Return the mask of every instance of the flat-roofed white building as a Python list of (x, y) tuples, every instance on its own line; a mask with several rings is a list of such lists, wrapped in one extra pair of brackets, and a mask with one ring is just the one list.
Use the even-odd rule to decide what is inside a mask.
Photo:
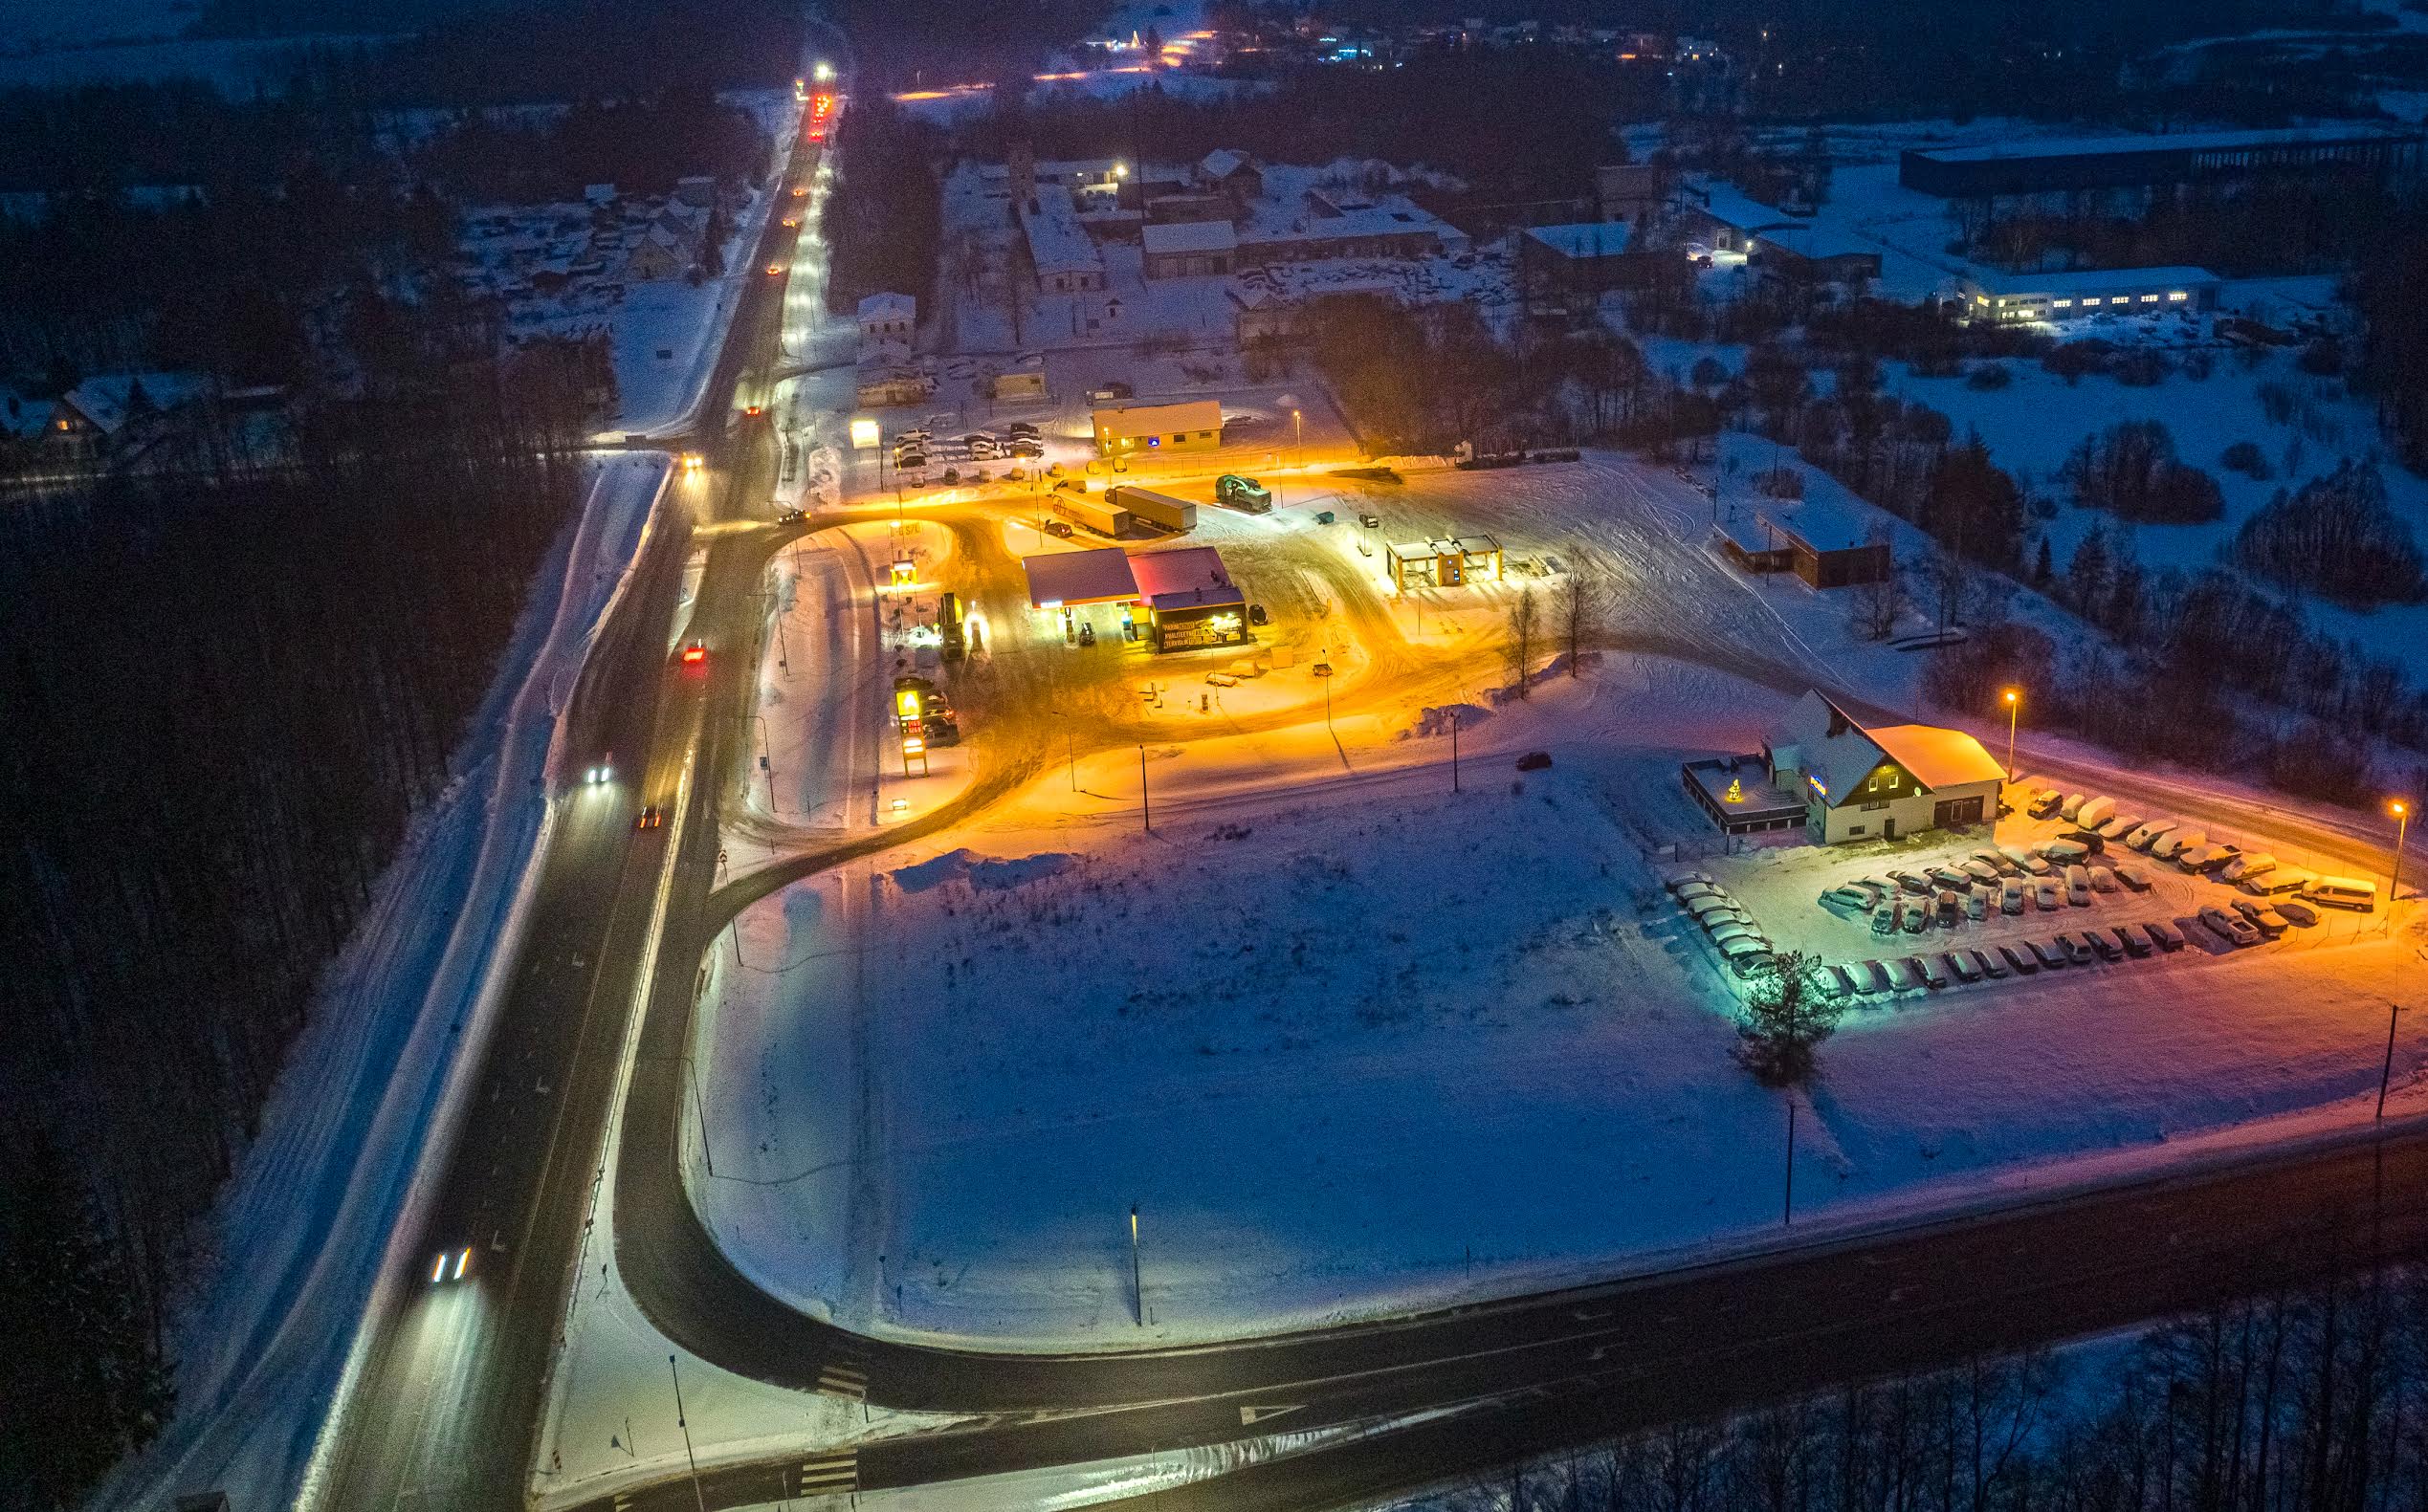
[(1203, 221), (1144, 226), (1141, 231), (1143, 273), (1149, 278), (1200, 275), (1224, 275), (1233, 272), (1237, 250), (1236, 229), (1227, 221)]
[(2152, 313), (2171, 310), (2205, 312), (2215, 307), (2220, 279), (2203, 268), (2178, 266), (2045, 273), (2003, 274), (1978, 270), (1958, 281), (1963, 318), (1995, 322), (2059, 321), (2104, 314)]

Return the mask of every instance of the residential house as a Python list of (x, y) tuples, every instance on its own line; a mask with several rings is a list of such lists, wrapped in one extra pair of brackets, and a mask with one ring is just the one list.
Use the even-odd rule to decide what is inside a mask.
[(1806, 803), (1808, 833), (1823, 844), (1994, 823), (2005, 772), (1973, 735), (1957, 730), (1915, 724), (1865, 727), (1817, 690), (1796, 703), (1766, 743), (1764, 754), (1773, 788), (1799, 794)]

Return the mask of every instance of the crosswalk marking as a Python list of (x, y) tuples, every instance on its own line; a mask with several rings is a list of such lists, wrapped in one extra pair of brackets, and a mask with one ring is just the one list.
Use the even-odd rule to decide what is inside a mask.
[(814, 1456), (805, 1459), (802, 1465), (799, 1492), (804, 1496), (855, 1494), (858, 1489), (855, 1451), (844, 1450)]
[(865, 1370), (853, 1362), (836, 1361), (822, 1366), (815, 1384), (819, 1391), (855, 1400), (865, 1400), (867, 1395), (867, 1377)]

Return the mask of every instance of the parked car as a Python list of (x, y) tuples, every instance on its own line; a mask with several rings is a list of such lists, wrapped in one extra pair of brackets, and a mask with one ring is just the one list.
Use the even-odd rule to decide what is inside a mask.
[(2091, 887), (2095, 892), (2111, 893), (2119, 891), (2119, 886), (2114, 870), (2107, 866), (2088, 867)]
[(1933, 890), (1930, 882), (1926, 877), (1911, 871), (1903, 869), (1892, 869), (1887, 872), (1888, 878), (1909, 893), (1919, 895), (1927, 895)]
[(2026, 812), (2032, 819), (2045, 819), (2059, 814), (2064, 800), (2064, 795), (2056, 789), (2043, 789), (2034, 795), (2026, 807)]
[(2064, 953), (2069, 964), (2079, 966), (2090, 964), (2093, 959), (2093, 953), (2090, 946), (2083, 939), (2070, 932), (2061, 932), (2055, 937), (2054, 945)]
[(2232, 909), (2266, 937), (2273, 938), (2283, 934), (2288, 927), (2288, 920), (2280, 910), (2264, 903), (2247, 899), (2237, 899), (2232, 902)]
[(1835, 964), (1824, 964), (1814, 973), (1814, 980), (1824, 997), (1833, 1001), (1845, 997), (1853, 992), (1853, 986), (1844, 969)]
[(1994, 873), (1999, 876), (2010, 877), (2021, 874), (2022, 868), (2016, 860), (1998, 849), (1986, 847), (1972, 853), (1972, 858), (1993, 868)]
[(1893, 894), (1895, 890), (1892, 887), (1870, 878), (1861, 878), (1840, 885), (1842, 890), (1853, 891), (1863, 896), (1865, 912), (1875, 909), (1883, 899)]
[(2150, 891), (2153, 886), (2137, 866), (2121, 865), (2113, 867), (2113, 876), (2129, 890), (2135, 893), (2144, 893)]
[(1858, 993), (1866, 996), (1877, 996), (1889, 991), (1890, 983), (1885, 968), (1879, 960), (1866, 960), (1848, 967), (1849, 975)]
[(1073, 528), (1070, 523), (1058, 518), (1049, 518), (1044, 522), (1041, 528), (1047, 534), (1058, 538), (1069, 539), (1073, 537)]
[(2137, 816), (2119, 815), (2096, 826), (2096, 832), (2105, 840), (2112, 844), (2122, 844), (2130, 833), (2139, 828), (2142, 822)]
[(1959, 895), (1973, 887), (1973, 879), (1965, 873), (1951, 867), (1942, 866), (1929, 868), (1927, 876), (1937, 888), (1956, 891)]
[(2279, 864), (2256, 875), (2247, 875), (2237, 885), (2244, 891), (2256, 896), (2272, 897), (2297, 893), (2317, 880), (2317, 875), (2304, 868)]
[(2238, 948), (2260, 944), (2262, 937), (2259, 931), (2243, 918), (2213, 906), (2201, 908), (2197, 915), (2204, 924), (2219, 936)]
[(1900, 899), (1899, 908), (1899, 923), (1905, 933), (1920, 934), (1928, 926), (1930, 914), (1929, 906), (1923, 899)]
[(1995, 886), (1999, 880), (2001, 874), (1998, 867), (1981, 859), (1977, 855), (1956, 863), (1954, 867), (1980, 884)]
[(1760, 931), (1748, 920), (1737, 919), (1716, 922), (1710, 928), (1711, 937), (1714, 945), (1726, 950), (1733, 943), (1747, 939), (1761, 941), (1766, 938)]
[(1040, 429), (1034, 423), (1023, 420), (1016, 420), (1007, 425), (1005, 432), (1012, 439), (1037, 439), (1040, 435)]
[(2205, 845), (2209, 840), (2204, 830), (2188, 827), (2179, 827), (2159, 837), (2148, 848), (2148, 853), (2157, 860), (2173, 860), (2185, 849)]
[(1885, 935), (1894, 933), (1901, 924), (1904, 905), (1901, 899), (1896, 903), (1876, 909), (1871, 915), (1871, 931), (1876, 935)]
[(2045, 910), (2053, 910), (2062, 907), (2058, 882), (2052, 879), (2042, 878), (2036, 883), (2034, 890), (2036, 907)]
[(1922, 987), (1922, 979), (1912, 957), (1890, 957), (1882, 962), (1888, 983), (1888, 990), (1895, 992), (1910, 992)]
[(1835, 887), (1823, 890), (1819, 897), (1820, 907), (1841, 918), (1855, 918), (1870, 912), (1871, 905), (1867, 895), (1849, 887)]
[(2128, 834), (2125, 844), (2137, 851), (2148, 851), (2153, 843), (2178, 826), (2178, 821), (2160, 819), (2147, 822)]
[(1927, 988), (1935, 991), (1950, 986), (1951, 976), (1936, 955), (1923, 955), (1909, 958), (1909, 962)]
[(2086, 854), (2094, 855), (2104, 853), (2108, 842), (2095, 831), (2086, 829), (2064, 830), (2058, 839), (2062, 842), (2081, 846)]
[(2042, 967), (2038, 954), (2025, 946), (2009, 944), (1998, 946), (1998, 958), (2019, 975), (2028, 975), (2037, 973)]
[(2271, 905), (2290, 925), (2307, 928), (2317, 924), (2320, 916), (2310, 905), (2297, 898), (2282, 898)]
[(2063, 947), (2052, 942), (2037, 940), (2026, 940), (2025, 944), (2042, 969), (2052, 970), (2062, 969), (2068, 964), (2071, 955)]
[(2375, 886), (2373, 880), (2328, 876), (2320, 876), (2302, 889), (2300, 896), (2314, 904), (2353, 909), (2366, 912), (2374, 910)]
[(2218, 872), (2218, 879), (2231, 884), (2240, 884), (2274, 869), (2279, 865), (2272, 855), (2264, 853), (2245, 853), (2230, 859)]
[(1935, 922), (1942, 928), (1953, 928), (1963, 914), (1962, 895), (1953, 890), (1941, 890), (1935, 897)]
[(2057, 811), (2059, 817), (2070, 822), (2076, 820), (2083, 807), (2090, 799), (2089, 795), (2077, 792), (2070, 792), (2064, 795)]
[(2065, 872), (2066, 894), (2068, 906), (2081, 907), (2088, 906), (2092, 901), (2088, 868), (2079, 864), (2068, 866)]
[(2116, 814), (2116, 806), (2112, 798), (2102, 795), (2086, 800), (2076, 810), (2063, 816), (2072, 821), (2080, 830), (2095, 831)]
[(2000, 910), (2007, 915), (2020, 915), (2024, 911), (2025, 906), (2024, 883), (2019, 879), (2008, 879), (2001, 888)]
[(1225, 473), (1218, 477), (1215, 490), (1217, 502), (1225, 506), (1254, 513), (1269, 511), (1272, 506), (1272, 492), (1253, 478), (1232, 473)]
[(2129, 925), (2114, 927), (2113, 932), (2118, 942), (2127, 954), (2135, 958), (2148, 957), (2152, 953), (2152, 947), (2147, 936)]
[(2239, 848), (2223, 843), (2213, 843), (2182, 850), (2174, 859), (2177, 866), (2186, 872), (2196, 874), (2216, 872), (2240, 854)]
[(2125, 959), (2125, 952), (2111, 931), (2095, 930), (2088, 932), (2085, 937), (2090, 947), (2102, 960), (2113, 963)]
[(2042, 857), (2057, 866), (2064, 866), (2082, 862), (2089, 853), (2089, 847), (2077, 840), (2066, 838), (2043, 842), (2037, 848)]
[(1965, 895), (1966, 917), (1976, 923), (1987, 919), (1990, 904), (1990, 893), (1985, 889), (1977, 889)]
[(2165, 921), (2149, 921), (2140, 926), (2160, 950), (2167, 953), (2174, 953), (2184, 948), (2186, 940), (2174, 926)]
[(2028, 849), (2018, 846), (2001, 846), (2000, 851), (2023, 874), (2031, 876), (2045, 876), (2055, 869), (2050, 862)]
[(1992, 979), (2000, 979), (2008, 975), (2010, 968), (2002, 955), (1977, 948), (1967, 953), (1984, 975)]
[(1942, 958), (1945, 966), (1957, 980), (1969, 984), (1977, 982), (1982, 979), (1984, 974), (1980, 966), (1976, 963), (1970, 952), (1953, 951), (1945, 953)]
[(1690, 888), (1699, 887), (1709, 889), (1717, 889), (1717, 880), (1710, 874), (1699, 870), (1689, 870), (1666, 879), (1664, 886), (1674, 894), (1681, 893)]

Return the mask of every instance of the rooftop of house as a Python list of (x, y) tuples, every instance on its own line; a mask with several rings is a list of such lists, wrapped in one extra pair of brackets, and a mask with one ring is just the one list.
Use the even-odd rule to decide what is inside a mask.
[(1984, 293), (1996, 295), (2097, 292), (2112, 288), (2193, 287), (2218, 283), (2218, 275), (2200, 267), (2170, 266), (2056, 272), (2005, 273), (1994, 270), (1975, 269), (1966, 279)]
[(1582, 222), (1533, 227), (1524, 231), (1525, 236), (1569, 259), (1616, 254), (1627, 252), (1632, 236), (1632, 227), (1626, 222)]
[(1237, 234), (1231, 224), (1225, 221), (1205, 221), (1145, 226), (1141, 231), (1142, 248), (1147, 254), (1231, 252), (1237, 247)]

